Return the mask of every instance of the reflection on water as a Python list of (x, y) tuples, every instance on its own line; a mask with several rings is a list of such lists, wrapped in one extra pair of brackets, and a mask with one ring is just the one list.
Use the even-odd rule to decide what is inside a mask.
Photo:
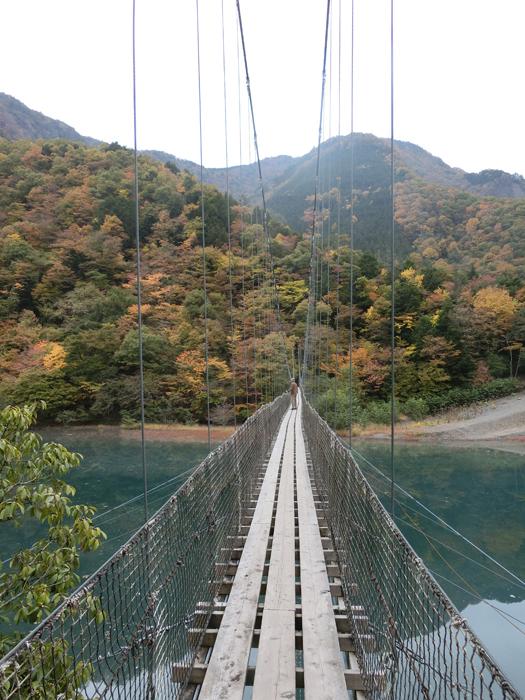
[[(131, 437), (116, 437), (107, 432), (63, 430), (41, 431), (44, 441), (54, 441), (65, 445), (69, 450), (81, 453), (84, 458), (79, 466), (70, 471), (66, 478), (67, 482), (76, 488), (75, 502), (95, 506), (97, 510), (95, 523), (107, 534), (108, 540), (94, 553), (82, 556), (80, 575), (85, 578), (101, 566), (144, 522), (143, 497), (110, 513), (113, 508), (143, 493), (141, 442)], [(184, 473), (198, 465), (208, 455), (207, 444), (197, 443), (176, 443), (148, 440), (146, 447), (148, 479), (148, 491), (154, 490), (148, 497), (149, 516), (153, 515), (184, 482), (189, 475)], [(4, 538), (0, 543), (0, 556), (3, 561), (20, 547), (29, 547), (45, 534), (45, 527), (33, 520), (27, 520), (19, 530), (12, 530), (9, 538)], [(166, 486), (158, 487), (166, 481), (170, 481)]]
[[(487, 600), (493, 608), (484, 603), (471, 604), (462, 610), (462, 614), (498, 661), (500, 666), (508, 675), (522, 695), (525, 695), (525, 669), (524, 660), (525, 642), (524, 635), (525, 625), (518, 623), (518, 619), (525, 622), (525, 601), (507, 604), (496, 600)], [(508, 616), (512, 624), (505, 621), (498, 610)]]
[[(409, 443), (396, 445), (396, 482), (516, 575), (525, 581), (525, 459), (522, 445), (501, 444), (474, 446)], [(525, 588), (460, 538), (430, 519), (427, 513), (408, 499), (400, 496), (397, 521), (406, 537), (489, 650), (525, 696), (525, 666), (522, 661), (525, 649)], [(132, 438), (112, 437), (106, 432), (58, 431), (43, 433), (44, 439), (57, 441), (85, 456), (81, 466), (71, 471), (66, 480), (77, 488), (75, 501), (96, 506), (100, 517), (97, 522), (108, 535), (108, 541), (95, 553), (81, 557), (81, 573), (85, 578), (101, 565), (143, 523), (143, 502), (139, 500), (110, 513), (111, 508), (142, 494), (141, 443)], [(206, 444), (147, 441), (148, 487), (152, 489), (198, 465), (208, 453)], [(0, 555), (3, 560), (20, 547), (29, 546), (44, 533), (41, 525), (29, 521), (0, 542)], [(355, 448), (385, 474), (390, 470), (389, 445), (355, 440)], [(149, 498), (150, 516), (184, 483), (185, 475), (153, 492)], [(365, 474), (388, 509), (389, 505), (389, 484), (360, 459)], [(511, 617), (511, 624), (499, 613), (480, 601), (480, 596)], [(429, 540), (416, 529), (422, 528)]]
[[(425, 443), (406, 443), (395, 445), (396, 483), (415, 497), (459, 532), (521, 579), (525, 581), (525, 459), (522, 445), (508, 446), (504, 443), (468, 445)], [(423, 509), (405, 496), (398, 494), (396, 521), (403, 533), (484, 644), (521, 692), (525, 694), (525, 669), (523, 663), (525, 648), (525, 587), (462, 539), (442, 526)], [(390, 473), (390, 449), (388, 444), (355, 440), (355, 449), (384, 474)], [(388, 510), (390, 506), (390, 484), (362, 459), (356, 457), (365, 475)], [(479, 600), (488, 600), (499, 612)]]

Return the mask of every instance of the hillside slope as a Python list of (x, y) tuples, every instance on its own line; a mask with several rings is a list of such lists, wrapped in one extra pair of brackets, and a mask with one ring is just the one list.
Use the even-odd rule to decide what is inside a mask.
[[(239, 197), (243, 194), (259, 196), (259, 170), (256, 162), (242, 166), (236, 165), (229, 168), (227, 172), (225, 168), (203, 168), (203, 178), (206, 183), (216, 185), (220, 190), (225, 191), (228, 183), (232, 196)], [(279, 176), (290, 165), (297, 159), (286, 155), (281, 155), (262, 159), (261, 166), (266, 191), (271, 191), (273, 184), (273, 179)], [(194, 162), (179, 158), (172, 154), (156, 150), (141, 150), (142, 154), (148, 155), (164, 163), (172, 162), (182, 171), (186, 170), (200, 178), (200, 165)]]
[[(466, 191), (484, 196), (519, 198), (525, 197), (525, 179), (520, 174), (510, 174), (501, 170), (485, 169), (478, 173), (469, 173), (459, 168), (453, 168), (449, 166), (440, 158), (434, 156), (422, 148), (409, 142), (396, 141), (395, 146), (397, 155), (413, 173), (431, 183)], [(385, 143), (389, 143), (388, 139), (383, 139)]]
[[(134, 151), (113, 144), (102, 149), (63, 139), (0, 141), (0, 406), (41, 398), (47, 400), (47, 419), (62, 422), (134, 421), (138, 415), (138, 347), (135, 250)], [(233, 321), (236, 338), (237, 408), (241, 417), (254, 408), (273, 362), (280, 373), (281, 339), (272, 329), (278, 328), (275, 309), (266, 309), (269, 288), (267, 244), (271, 247), (288, 350), (305, 339), (312, 240), (271, 219), (265, 236), (256, 211), (230, 203), (213, 185), (201, 187), (195, 176), (169, 168), (148, 156), (139, 157), (138, 172), (147, 421), (156, 422), (190, 421), (206, 419), (205, 352), (207, 348), (212, 370), (212, 404), (218, 407), (233, 404), (229, 330)], [(396, 390), (399, 400), (440, 396), (450, 388), (464, 388), (517, 374), (525, 356), (521, 351), (525, 330), (525, 200), (488, 198), (428, 183), (400, 164), (396, 192), (398, 242), (404, 240), (410, 260), (400, 257), (396, 272)], [(379, 422), (390, 390), (390, 291), (389, 257), (373, 257), (389, 238), (387, 146), (371, 135), (356, 140), (355, 235), (370, 252), (350, 251), (346, 235), (318, 238), (316, 268), (323, 264), (323, 285), (316, 290), (323, 301), (330, 299), (330, 317), (326, 324), (327, 306), (319, 304), (328, 367), (334, 367), (336, 352), (342, 377), (349, 375), (350, 303), (354, 305), (355, 406), (361, 407), (360, 420)], [(272, 194), (286, 204), (286, 190), (293, 179), (296, 191), (310, 197), (309, 172), (315, 155), (309, 154), (285, 170)], [(325, 167), (320, 177), (325, 231), (337, 232), (337, 193)], [(204, 322), (201, 210), (205, 211), (207, 331)], [(345, 198), (340, 218), (347, 226), (350, 209)], [(261, 363), (262, 346), (270, 353), (269, 363)], [(337, 416), (347, 426), (343, 404)], [(250, 396), (244, 395), (247, 369)]]
[(33, 140), (42, 139), (65, 138), (75, 141), (79, 141), (91, 146), (98, 145), (103, 142), (93, 138), (80, 135), (75, 129), (61, 121), (51, 118), (29, 108), (19, 100), (5, 93), (0, 93), (0, 136), (12, 141), (19, 139)]

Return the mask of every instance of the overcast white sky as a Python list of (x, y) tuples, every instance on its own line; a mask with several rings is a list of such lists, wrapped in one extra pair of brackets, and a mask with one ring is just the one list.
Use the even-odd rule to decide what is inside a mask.
[[(471, 171), (492, 168), (525, 174), (525, 134), (523, 74), (523, 29), (525, 25), (525, 2), (521, 0), (395, 0), (395, 138), (418, 144), (451, 165)], [(0, 91), (13, 95), (28, 106), (69, 124), (82, 134), (133, 146), (131, 35), (132, 0), (90, 0), (89, 4), (71, 0), (19, 0), (3, 3), (0, 54)], [(326, 0), (241, 0), (245, 35), (261, 157), (283, 154), (300, 156), (312, 148), (317, 140)], [(199, 162), (195, 0), (137, 0), (138, 148), (162, 150)], [(386, 136), (390, 135), (390, 0), (355, 0), (355, 130)], [(200, 0), (204, 165), (212, 167), (225, 165), (221, 16), (221, 0)], [(246, 108), (242, 76), (242, 157), (238, 132), (237, 43), (234, 0), (225, 0), (226, 51), (230, 166), (249, 159)], [(342, 0), (341, 133), (350, 132), (350, 0)], [(332, 120), (325, 123), (325, 136), (337, 134), (337, 21), (333, 30), (331, 101)], [(338, 2), (332, 6), (337, 19)]]

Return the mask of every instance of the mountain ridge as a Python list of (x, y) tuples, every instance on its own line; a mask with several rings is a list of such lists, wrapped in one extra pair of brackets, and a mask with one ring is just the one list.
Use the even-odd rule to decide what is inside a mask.
[(87, 136), (82, 136), (74, 128), (59, 120), (54, 119), (28, 107), (18, 99), (1, 91), (0, 96), (0, 136), (11, 141), (22, 139), (30, 140), (60, 138), (67, 138), (73, 141), (81, 141), (89, 146), (98, 146), (103, 141)]
[[(486, 169), (476, 173), (469, 173), (457, 167), (452, 167), (420, 146), (406, 141), (395, 141), (396, 156), (399, 161), (399, 167), (405, 167), (429, 183), (452, 188), (483, 196), (525, 198), (525, 180), (521, 175), (507, 173), (501, 170)], [(11, 141), (19, 139), (36, 140), (40, 139), (65, 138), (75, 141), (81, 141), (89, 146), (99, 146), (103, 141), (79, 134), (74, 128), (59, 120), (53, 119), (28, 107), (18, 99), (0, 92), (0, 136)], [(269, 205), (273, 211), (286, 219), (288, 223), (296, 228), (304, 228), (299, 221), (304, 213), (304, 200), (296, 205), (296, 211), (289, 222), (279, 201), (278, 191), (283, 188), (283, 182), (292, 178), (294, 174), (310, 169), (317, 152), (316, 147), (302, 156), (296, 157), (282, 155), (264, 158), (261, 162), (264, 183)], [(254, 163), (233, 166), (228, 169), (203, 167), (203, 176), (206, 183), (215, 185), (224, 192), (228, 186), (232, 196), (239, 198), (245, 193), (248, 197), (259, 197), (259, 175), (258, 164)], [(144, 149), (140, 151), (164, 163), (171, 161), (182, 171), (186, 170), (200, 178), (201, 165), (160, 150)], [(355, 133), (354, 138), (358, 141), (373, 139), (389, 145), (389, 139), (381, 139), (370, 134)], [(322, 143), (322, 149), (332, 148), (337, 136)], [(342, 141), (348, 142), (349, 136), (343, 136)], [(288, 191), (286, 199), (293, 195)]]

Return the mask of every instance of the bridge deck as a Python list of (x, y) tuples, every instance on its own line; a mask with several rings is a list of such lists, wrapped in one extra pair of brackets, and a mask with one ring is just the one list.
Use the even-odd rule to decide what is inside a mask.
[(305, 700), (347, 700), (349, 689), (362, 690), (361, 681), (347, 630), (338, 633), (337, 618), (333, 597), (340, 593), (340, 586), (329, 582), (328, 574), (338, 574), (336, 563), (331, 561), (331, 542), (321, 534), (319, 516), (324, 515), (316, 506), (308, 469), (305, 445), (301, 427), (301, 403), (296, 411), (288, 411), (282, 423), (261, 486), (259, 495), (236, 572), (233, 560), (229, 569), (235, 573), (224, 611), (215, 614), (219, 630), (209, 630), (205, 642), (214, 647), (208, 665), (202, 663), (204, 678), (195, 680), (201, 684), (198, 700), (268, 700), (296, 697), (296, 688), (304, 687)]

